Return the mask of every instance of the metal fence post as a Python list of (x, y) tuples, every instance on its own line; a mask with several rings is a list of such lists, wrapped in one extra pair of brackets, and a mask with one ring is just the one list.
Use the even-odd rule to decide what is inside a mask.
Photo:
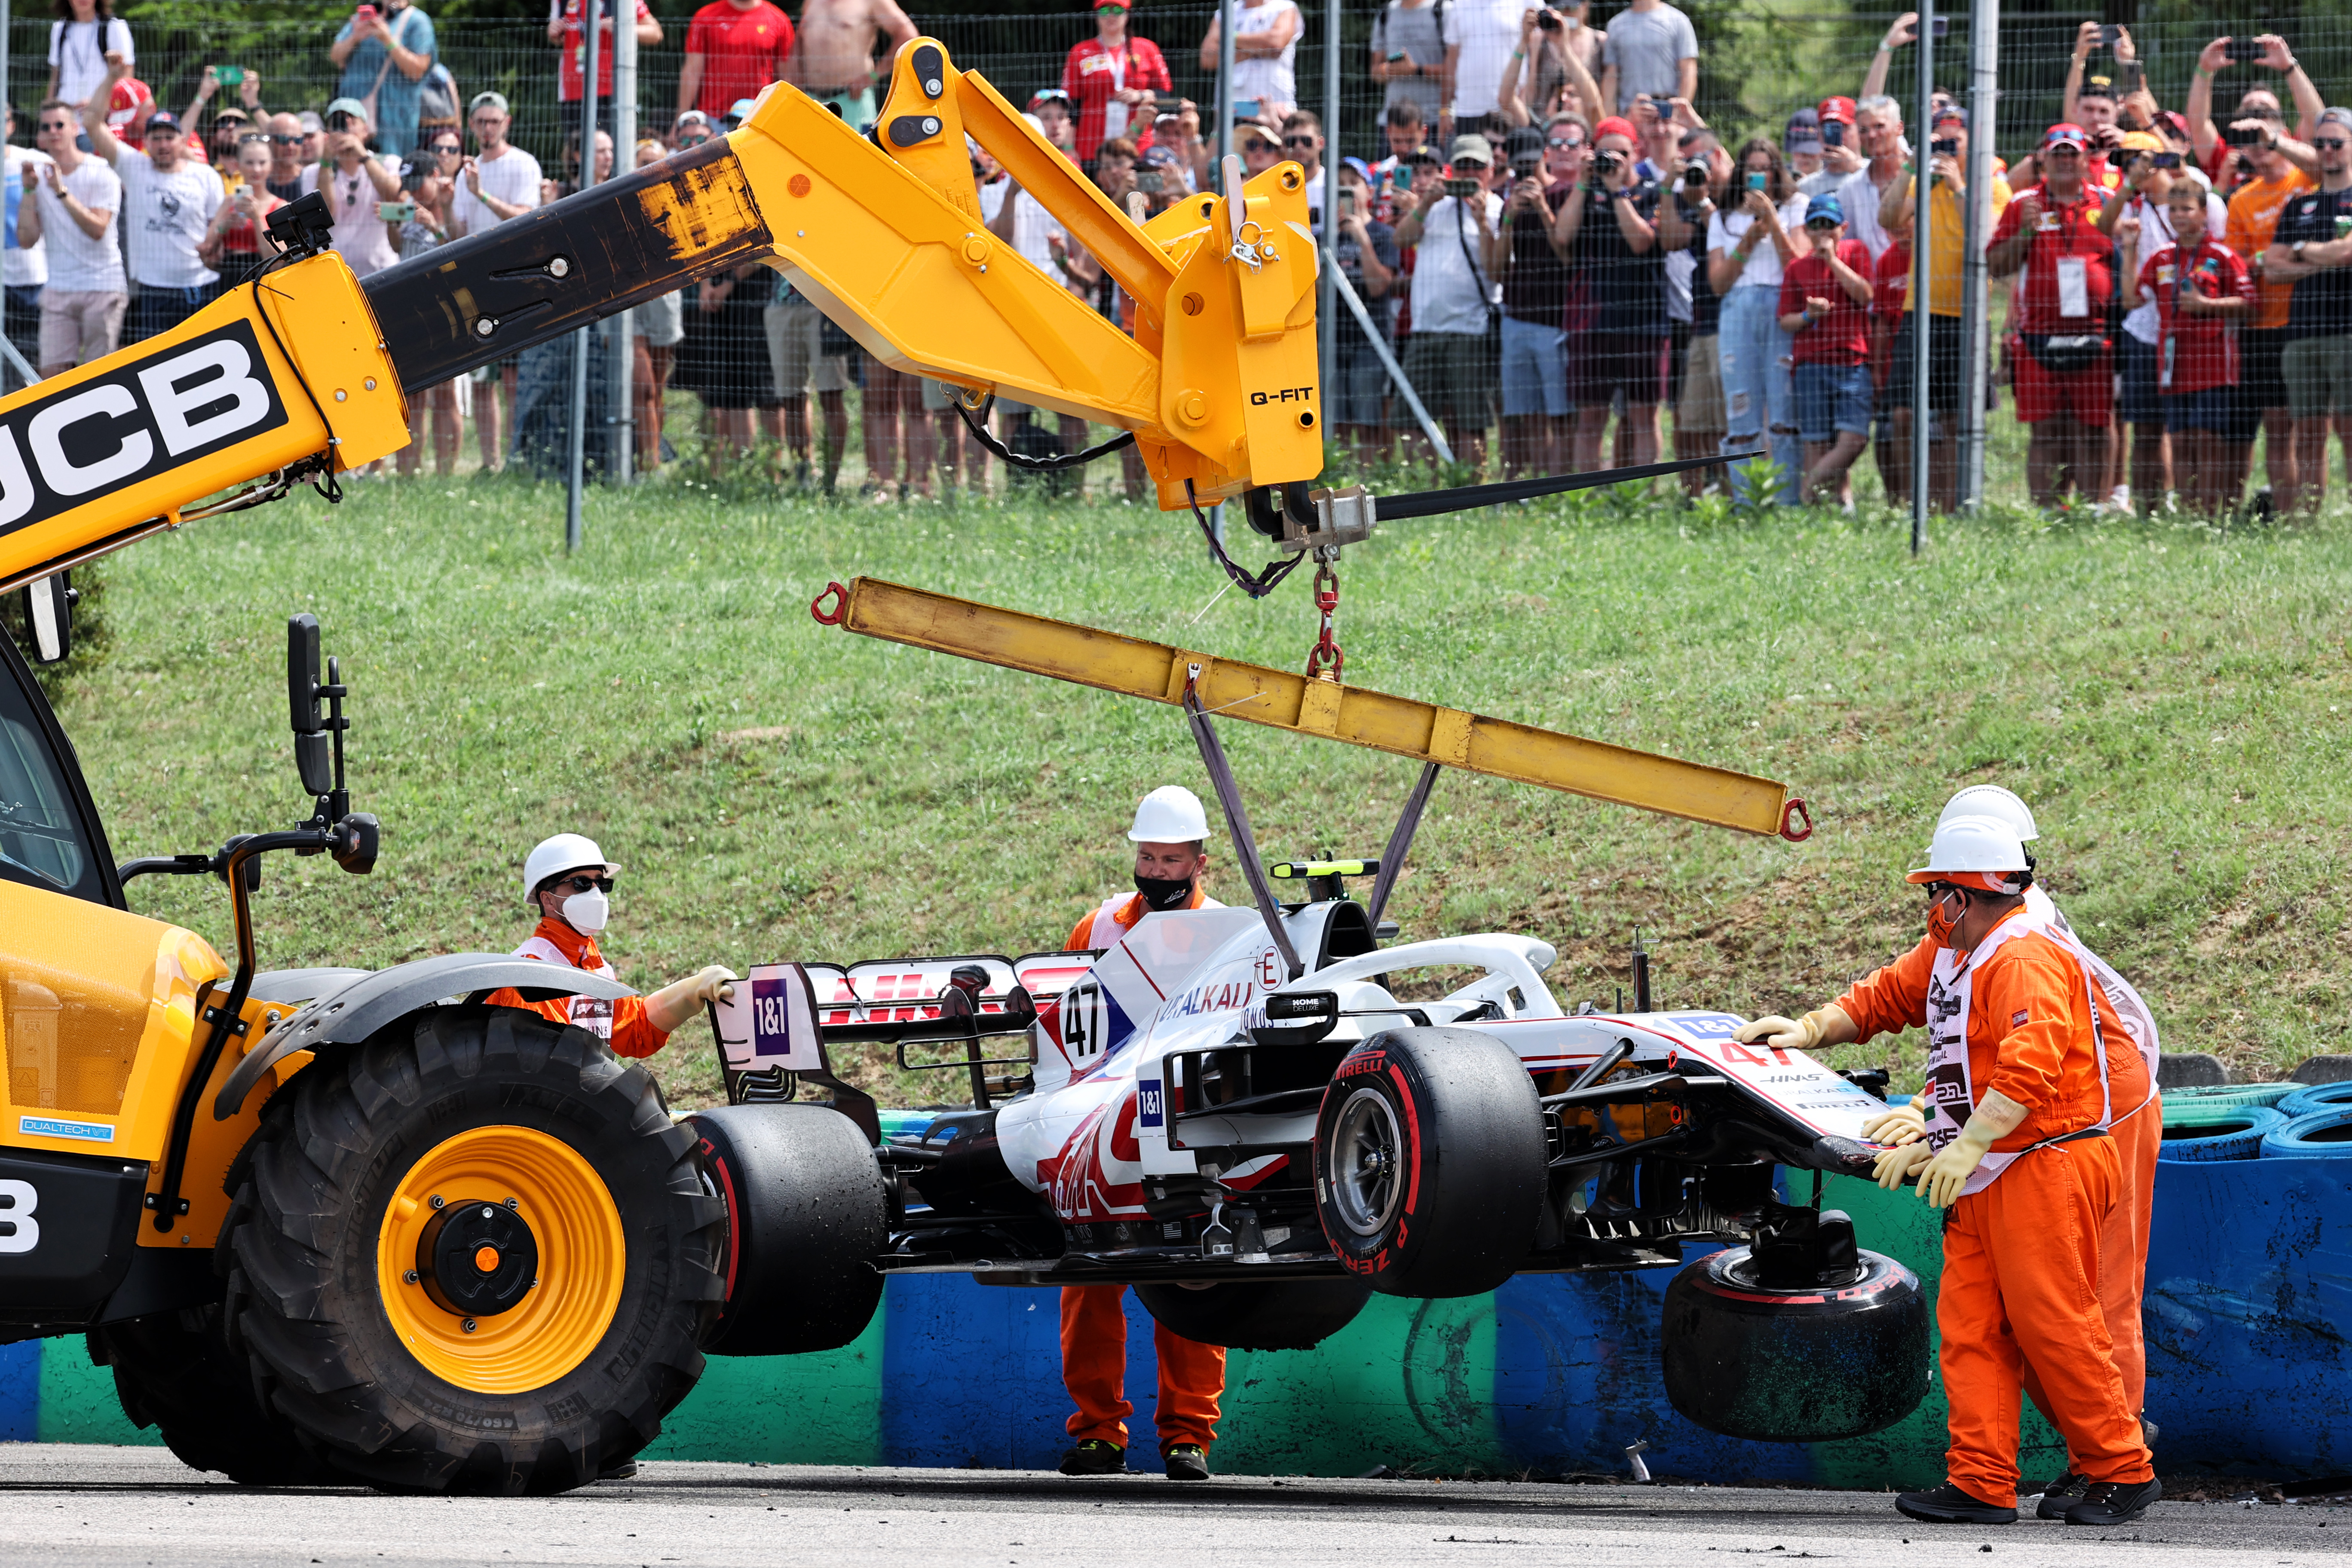
[[(637, 132), (636, 78), (638, 43), (633, 5), (626, 0), (615, 0), (613, 88), (610, 109), (615, 149), (614, 177), (633, 169)], [(634, 477), (635, 408), (632, 384), (634, 363), (633, 312), (624, 312), (614, 319), (611, 329), (614, 338), (607, 374), (614, 439), (610, 473), (613, 483), (628, 484)]]
[(1219, 0), (1219, 46), (1216, 87), (1216, 145), (1217, 167), (1221, 172), (1233, 151), (1234, 81), (1235, 68), (1235, 49), (1234, 33), (1234, 0)]
[[(583, 328), (575, 334), (569, 430), (566, 550), (575, 553), (583, 545), (584, 530), (583, 500), (588, 366), (593, 328)], [(598, 40), (600, 0), (584, 0), (582, 117), (579, 153), (580, 187), (584, 188), (593, 179), (599, 60)]]
[(1998, 87), (2000, 0), (1971, 0), (1970, 28), (1969, 151), (1966, 176), (1968, 190), (1963, 253), (1963, 372), (1960, 393), (1958, 503), (1963, 511), (1982, 507), (1988, 430), (1987, 393), (1990, 384), (1989, 276), (1984, 250), (1990, 221)]
[(1931, 493), (1929, 477), (1933, 415), (1930, 393), (1933, 331), (1930, 258), (1933, 245), (1932, 185), (1934, 0), (1922, 0), (1917, 15), (1916, 109), (1920, 152), (1915, 153), (1913, 218), (1913, 277), (1909, 300), (1914, 335), (1911, 449), (1912, 510), (1911, 552), (1916, 556), (1924, 545)]
[(1341, 142), (1341, 88), (1342, 0), (1328, 0), (1325, 64), (1325, 96), (1322, 132), (1322, 242), (1325, 252), (1319, 284), (1317, 319), (1318, 326), (1321, 397), (1318, 417), (1323, 422), (1327, 441), (1331, 426), (1334, 387), (1338, 371), (1334, 313), (1336, 302), (1337, 174)]

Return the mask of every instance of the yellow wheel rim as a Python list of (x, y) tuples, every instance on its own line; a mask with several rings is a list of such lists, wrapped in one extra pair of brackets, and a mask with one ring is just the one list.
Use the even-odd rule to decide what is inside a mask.
[[(598, 1344), (614, 1320), (623, 1288), (627, 1245), (617, 1208), (604, 1182), (582, 1154), (553, 1136), (515, 1125), (490, 1125), (461, 1131), (426, 1152), (403, 1178), (384, 1214), (378, 1247), (379, 1285), (388, 1319), (404, 1345), (429, 1372), (458, 1387), (483, 1394), (512, 1394), (546, 1387), (579, 1365)], [(469, 1319), (436, 1302), (418, 1276), (419, 1245), (438, 1214), (436, 1195), (445, 1206), (464, 1204), (507, 1205), (529, 1230), (537, 1249), (536, 1282), (507, 1310)]]

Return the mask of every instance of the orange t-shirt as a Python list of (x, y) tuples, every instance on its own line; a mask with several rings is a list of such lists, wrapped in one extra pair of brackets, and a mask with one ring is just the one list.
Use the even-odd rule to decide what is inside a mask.
[[(559, 1024), (583, 1023), (610, 1017), (609, 1045), (617, 1055), (631, 1058), (649, 1057), (663, 1047), (668, 1036), (651, 1026), (642, 996), (608, 1000), (581, 996), (559, 996), (541, 1001), (526, 1001), (516, 988), (496, 990), (487, 1000), (488, 1004), (533, 1011)], [(611, 973), (593, 940), (580, 933), (564, 921), (545, 916), (532, 933), (555, 946), (573, 967), (592, 973)]]
[[(2250, 265), (2272, 244), (2283, 207), (2298, 193), (2315, 188), (2312, 180), (2300, 170), (2290, 165), (2285, 178), (2275, 180), (2257, 178), (2241, 186), (2227, 201), (2228, 219), (2222, 243)], [(2258, 308), (2250, 325), (2258, 330), (2279, 330), (2287, 326), (2293, 283), (2273, 282), (2258, 275)]]
[[(1993, 1144), (1995, 1152), (2011, 1152), (2098, 1123), (2104, 1102), (2091, 1007), (2098, 1006), (2118, 1116), (2145, 1098), (2145, 1068), (2134, 1072), (2123, 1058), (2137, 1059), (2137, 1048), (2108, 1006), (2094, 1001), (2082, 967), (2067, 949), (2041, 932), (2028, 932), (2004, 941), (1974, 974), (1967, 1027), (1969, 1080), (1977, 1100), (1991, 1090), (2028, 1108), (2029, 1115), (2017, 1130)], [(1924, 939), (1914, 950), (1851, 987), (1836, 1003), (1856, 1024), (1860, 1039), (1926, 1025), (1928, 984), (1939, 948)]]

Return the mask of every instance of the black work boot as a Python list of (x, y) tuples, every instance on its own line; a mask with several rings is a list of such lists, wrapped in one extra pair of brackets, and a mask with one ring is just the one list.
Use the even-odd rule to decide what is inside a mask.
[(2070, 1469), (2063, 1472), (2044, 1489), (2036, 1510), (2037, 1517), (2047, 1521), (2064, 1519), (2069, 1509), (2083, 1500), (2089, 1485), (2088, 1479)]
[(2150, 1504), (2163, 1497), (2161, 1483), (2153, 1478), (2139, 1483), (2095, 1483), (2088, 1486), (2084, 1498), (2066, 1510), (2064, 1518), (2069, 1526), (2110, 1527), (2128, 1523), (2140, 1518)]
[(1994, 1524), (2015, 1522), (2018, 1514), (2014, 1507), (1999, 1507), (1985, 1502), (1950, 1483), (1929, 1491), (1898, 1494), (1895, 1503), (1900, 1512), (1908, 1517), (1927, 1522), (1942, 1523)]
[(1126, 1472), (1125, 1448), (1106, 1439), (1082, 1439), (1061, 1458), (1059, 1472), (1068, 1476), (1085, 1476), (1119, 1474)]
[(1203, 1481), (1211, 1478), (1204, 1449), (1196, 1444), (1177, 1444), (1169, 1447), (1163, 1455), (1165, 1474), (1171, 1480)]

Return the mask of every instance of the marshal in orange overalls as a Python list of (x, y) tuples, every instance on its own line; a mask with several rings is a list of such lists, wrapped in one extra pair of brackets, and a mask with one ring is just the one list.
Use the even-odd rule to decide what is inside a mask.
[[(647, 1015), (646, 999), (640, 995), (612, 1000), (582, 996), (559, 996), (539, 1002), (526, 1001), (515, 988), (504, 988), (491, 994), (488, 1004), (531, 1010), (559, 1024), (576, 1025), (604, 1039), (617, 1055), (629, 1058), (648, 1058), (663, 1047), (669, 1036), (654, 1026)], [(572, 967), (611, 979), (615, 973), (603, 957), (593, 938), (580, 932), (565, 921), (548, 915), (541, 920), (530, 939), (516, 951), (518, 955), (568, 963)]]
[[(1097, 1438), (1125, 1448), (1129, 1438), (1125, 1420), (1135, 1409), (1124, 1394), (1127, 1327), (1123, 1284), (1062, 1288), (1060, 1328), (1064, 1380), (1077, 1410), (1066, 1422), (1074, 1442)], [(1205, 1451), (1213, 1445), (1224, 1381), (1225, 1349), (1199, 1344), (1155, 1323), (1154, 1342), (1159, 1378), (1155, 1419), (1161, 1453), (1178, 1445), (1196, 1445)], [(1079, 952), (1112, 946), (1149, 911), (1140, 893), (1112, 900), (1077, 922), (1066, 947)], [(1222, 907), (1195, 888), (1186, 909)]]
[[(1966, 1085), (1972, 1103), (1992, 1089), (2029, 1109), (2024, 1123), (1992, 1146), (1987, 1166), (2009, 1154), (2014, 1163), (1956, 1201), (1946, 1216), (1944, 1268), (1939, 1292), (1940, 1366), (1949, 1405), (1948, 1479), (1987, 1505), (2015, 1506), (2019, 1410), (2028, 1367), (2038, 1377), (2078, 1470), (2093, 1482), (2143, 1483), (2154, 1474), (2137, 1418), (2115, 1364), (2100, 1293), (2102, 1237), (2122, 1196), (2117, 1140), (2103, 1134), (2052, 1145), (2044, 1141), (2097, 1127), (2108, 1103), (2093, 1023), (2095, 1006), (2113, 1071), (2135, 1048), (2071, 952), (2030, 924), (2021, 909), (1960, 962), (1966, 975)], [(1859, 1039), (1930, 1024), (1931, 986), (1948, 1006), (1954, 994), (1936, 982), (1937, 943), (1927, 942), (1849, 990), (1836, 1004), (1855, 1022)], [(2137, 1102), (2116, 1082), (2117, 1114)]]

